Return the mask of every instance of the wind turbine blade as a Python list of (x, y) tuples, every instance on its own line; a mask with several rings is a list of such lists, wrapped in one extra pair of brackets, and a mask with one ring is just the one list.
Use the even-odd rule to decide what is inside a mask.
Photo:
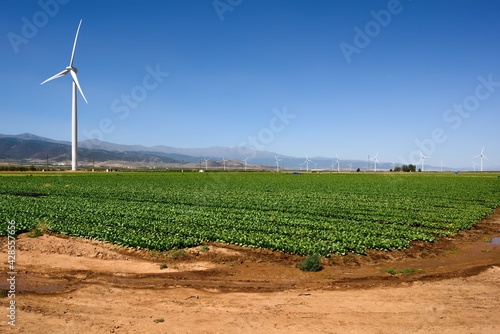
[(79, 83), (78, 80), (76, 73), (72, 70), (70, 70), (71, 75), (77, 87), (86, 103), (88, 103), (87, 99), (86, 99), (85, 95), (84, 95)]
[(47, 82), (52, 80), (63, 76), (67, 74), (69, 71), (70, 70), (66, 69), (53, 76), (47, 79), (40, 84), (42, 85)]
[(70, 61), (70, 67), (73, 67), (74, 58), (75, 52), (77, 41), (78, 36), (81, 24), (82, 24), (82, 20), (80, 20), (80, 22), (78, 26), (76, 34), (72, 51), (72, 53)]
[(490, 160), (484, 155), (481, 156), (487, 160)]

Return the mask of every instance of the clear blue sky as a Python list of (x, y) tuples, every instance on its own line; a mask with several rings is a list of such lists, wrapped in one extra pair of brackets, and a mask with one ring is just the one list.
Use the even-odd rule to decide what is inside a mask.
[[(485, 146), (485, 168), (500, 165), (500, 1), (426, 1), (422, 0), (376, 1), (239, 0), (113, 1), (54, 0), (30, 1), (2, 1), (0, 15), (1, 41), (0, 84), (0, 133), (17, 134), (26, 132), (61, 140), (71, 140), (71, 82), (68, 76), (40, 86), (42, 81), (64, 69), (68, 65), (78, 21), (83, 18), (74, 65), (79, 69), (78, 76), (89, 105), (79, 96), (79, 141), (95, 137), (119, 144), (165, 145), (181, 147), (238, 146), (245, 142), (248, 146), (294, 156), (339, 156), (343, 159), (362, 159), (379, 152), (379, 162), (416, 162), (419, 149), (432, 158), (426, 163), (454, 167), (472, 166), (471, 158)], [(149, 72), (160, 72), (155, 79)]]

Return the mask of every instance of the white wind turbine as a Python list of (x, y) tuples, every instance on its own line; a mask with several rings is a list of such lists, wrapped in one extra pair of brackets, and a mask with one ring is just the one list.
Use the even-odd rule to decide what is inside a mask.
[(335, 166), (335, 162), (333, 160), (330, 166), (332, 172), (333, 171)]
[(432, 158), (428, 156), (424, 156), (420, 150), (419, 152), (420, 156), (420, 160), (416, 163), (418, 164), (418, 162), (422, 162), (422, 166), (421, 171), (424, 172), (424, 167), (425, 159), (428, 158)]
[(349, 168), (350, 173), (352, 170), (352, 166), (353, 162), (350, 162), (349, 164), (348, 162)]
[(476, 156), (472, 157), (475, 158), (480, 157), (480, 170), (482, 173), (483, 169), (483, 159), (484, 157), (487, 161), (488, 159), (484, 154), (484, 145), (483, 147), (480, 154)]
[(223, 156), (222, 160), (223, 164), (223, 169), (225, 172), (226, 168), (226, 163), (225, 165), (226, 161)]
[(276, 163), (276, 172), (279, 172), (279, 162), (283, 159), (278, 159), (276, 155), (275, 157)]
[(377, 163), (379, 163), (378, 159), (377, 159), (379, 152), (377, 152), (377, 153), (373, 158), (369, 158), (369, 160), (373, 160), (374, 162), (374, 172), (376, 172)]
[(243, 161), (244, 161), (244, 170), (246, 171), (247, 170), (247, 166), (248, 158), (247, 156)]
[(474, 173), (476, 170), (477, 163), (476, 162), (472, 160), (473, 168)]
[(440, 171), (443, 172), (443, 167), (445, 167), (445, 166), (442, 161), (441, 159), (440, 166)]
[(302, 162), (306, 164), (306, 171), (309, 171), (308, 164), (309, 162), (313, 162), (307, 157), (307, 154), (305, 160), (306, 161)]
[(77, 30), (75, 38), (70, 61), (69, 65), (64, 70), (42, 82), (41, 85), (47, 82), (60, 77), (70, 74), (72, 78), (72, 169), (73, 171), (77, 170), (77, 164), (78, 160), (77, 155), (78, 144), (77, 121), (77, 88), (87, 104), (88, 103), (79, 84), (78, 79), (76, 74), (78, 71), (73, 65), (77, 40), (82, 20), (80, 20)]
[(208, 163), (209, 159), (204, 158), (205, 164), (205, 170), (208, 170)]
[(337, 171), (339, 174), (340, 168), (340, 162), (341, 160), (338, 156), (337, 154), (336, 156)]

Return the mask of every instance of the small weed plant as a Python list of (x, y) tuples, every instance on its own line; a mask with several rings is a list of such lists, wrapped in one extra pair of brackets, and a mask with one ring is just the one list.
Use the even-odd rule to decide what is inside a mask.
[(401, 274), (402, 275), (406, 275), (415, 273), (421, 271), (421, 269), (416, 270), (412, 268), (406, 268), (399, 270), (393, 269), (395, 268), (389, 268), (385, 270), (385, 272), (391, 275)]
[(321, 256), (318, 254), (312, 254), (314, 255), (309, 255), (300, 263), (299, 268), (300, 270), (305, 271), (312, 272), (316, 272), (321, 270)]
[(41, 220), (37, 223), (36, 227), (27, 234), (29, 238), (36, 238), (41, 236), (49, 230), (49, 223), (45, 220)]

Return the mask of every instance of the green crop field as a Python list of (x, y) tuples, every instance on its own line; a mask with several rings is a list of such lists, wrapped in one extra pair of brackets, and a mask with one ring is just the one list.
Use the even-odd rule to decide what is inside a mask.
[(0, 176), (0, 235), (6, 235), (9, 221), (15, 220), (18, 232), (31, 230), (42, 221), (54, 233), (97, 239), (123, 245), (160, 251), (195, 246), (203, 242), (218, 242), (244, 246), (266, 248), (296, 254), (344, 254), (351, 252), (363, 254), (367, 249), (390, 250), (408, 247), (411, 241), (420, 240), (431, 242), (440, 237), (456, 234), (460, 230), (469, 228), (500, 205), (500, 177), (496, 174), (407, 173), (347, 174), (234, 173), (158, 173), (114, 173), (4, 174)]

